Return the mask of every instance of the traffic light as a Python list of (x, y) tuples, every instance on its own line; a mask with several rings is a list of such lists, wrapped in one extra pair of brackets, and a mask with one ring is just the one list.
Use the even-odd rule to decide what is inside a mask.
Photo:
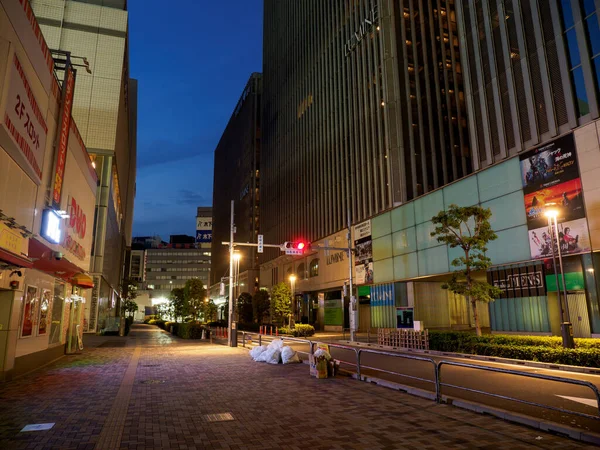
[(282, 249), (287, 254), (303, 254), (305, 251), (310, 250), (311, 244), (303, 241), (288, 241), (283, 244)]

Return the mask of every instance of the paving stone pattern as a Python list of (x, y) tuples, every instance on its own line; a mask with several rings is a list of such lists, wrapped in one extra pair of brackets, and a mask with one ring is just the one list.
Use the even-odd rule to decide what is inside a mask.
[[(346, 378), (319, 380), (309, 377), (307, 365), (273, 365), (251, 362), (246, 349), (213, 345), (204, 341), (183, 341), (151, 326), (135, 325), (128, 338), (109, 337), (114, 342), (126, 341), (125, 347), (103, 346), (96, 336), (87, 338), (92, 345), (79, 355), (66, 357), (47, 367), (19, 379), (0, 385), (0, 449), (187, 449), (495, 449), (572, 449), (595, 448), (567, 439), (481, 415)], [(56, 422), (55, 426), (49, 431), (19, 432), (26, 424)]]

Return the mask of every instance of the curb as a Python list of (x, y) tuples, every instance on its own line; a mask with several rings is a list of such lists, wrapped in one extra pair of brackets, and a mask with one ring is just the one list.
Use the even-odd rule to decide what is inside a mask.
[(521, 360), (497, 357), (492, 357), (468, 354), (436, 351), (434, 350), (422, 350), (385, 346), (377, 344), (368, 344), (359, 342), (345, 341), (337, 341), (350, 345), (396, 351), (404, 353), (414, 353), (431, 355), (436, 356), (443, 356), (464, 359), (500, 363), (522, 366), (541, 368), (596, 375), (600, 375), (600, 369), (577, 366), (548, 363), (525, 360)]
[[(542, 420), (536, 418), (513, 412), (443, 395), (442, 400), (445, 404), (481, 414), (487, 414), (503, 420), (547, 432), (568, 437), (574, 440), (592, 444), (600, 446), (600, 434), (595, 433), (555, 423)], [(435, 401), (435, 394), (432, 392), (385, 380), (374, 377), (366, 376), (361, 376), (363, 381), (430, 400)], [(339, 373), (351, 378), (358, 379), (356, 374), (342, 369)]]

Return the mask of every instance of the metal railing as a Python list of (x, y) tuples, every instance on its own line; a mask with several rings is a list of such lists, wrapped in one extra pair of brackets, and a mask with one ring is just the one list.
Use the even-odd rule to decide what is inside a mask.
[[(327, 342), (328, 347), (354, 352), (357, 362), (345, 361), (335, 358), (339, 362), (343, 364), (356, 367), (356, 378), (363, 382), (362, 369), (367, 369), (411, 379), (434, 384), (435, 388), (435, 398), (437, 403), (443, 403), (442, 388), (444, 387), (457, 389), (546, 409), (579, 416), (595, 420), (600, 420), (600, 390), (592, 383), (587, 381), (500, 368), (445, 360), (437, 361), (431, 358), (357, 347)], [(582, 386), (591, 389), (596, 397), (598, 415), (593, 415), (508, 396), (442, 382), (441, 375), (442, 366), (455, 366), (470, 369), (481, 370), (517, 376)], [(433, 367), (433, 379), (428, 379), (375, 367), (365, 365), (361, 363), (361, 357), (364, 353), (414, 360), (431, 363)], [(302, 354), (313, 354), (315, 347), (320, 341), (316, 341), (286, 336), (274, 336), (238, 331), (242, 336), (242, 346), (246, 346), (246, 336), (256, 335), (258, 345), (262, 345), (263, 340), (271, 341), (277, 339), (309, 345), (309, 352), (297, 351)]]

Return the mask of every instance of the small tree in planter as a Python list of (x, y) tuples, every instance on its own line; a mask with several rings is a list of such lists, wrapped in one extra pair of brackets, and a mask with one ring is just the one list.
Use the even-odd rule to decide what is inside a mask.
[(191, 279), (186, 281), (184, 289), (184, 296), (188, 306), (189, 312), (192, 316), (194, 321), (197, 321), (198, 317), (203, 310), (204, 301), (207, 297), (207, 292), (202, 281), (199, 279)]
[(461, 247), (465, 255), (455, 259), (450, 264), (460, 269), (454, 272), (450, 281), (441, 287), (457, 294), (466, 296), (472, 307), (477, 336), (481, 336), (481, 330), (477, 308), (477, 301), (488, 303), (501, 295), (502, 290), (486, 282), (473, 279), (473, 272), (488, 269), (492, 264), (490, 259), (485, 255), (487, 243), (497, 238), (489, 222), (491, 215), (490, 209), (478, 206), (462, 207), (452, 204), (447, 211), (442, 211), (431, 219), (436, 228), (430, 235), (436, 237), (438, 242), (447, 244), (451, 248)]
[(172, 309), (174, 318), (177, 323), (178, 319), (184, 317), (187, 313), (188, 307), (185, 298), (185, 293), (183, 288), (173, 288), (170, 294), (170, 306)]
[(291, 323), (292, 305), (292, 296), (290, 288), (285, 283), (281, 282), (273, 286), (271, 294), (271, 310), (272, 318), (281, 323), (285, 323), (285, 320), (289, 318)]

